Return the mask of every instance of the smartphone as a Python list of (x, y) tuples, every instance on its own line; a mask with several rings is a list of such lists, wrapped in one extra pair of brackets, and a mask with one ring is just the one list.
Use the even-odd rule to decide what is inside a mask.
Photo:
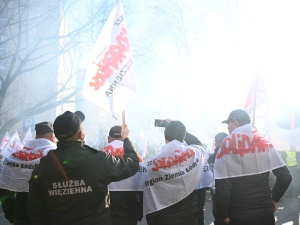
[(154, 126), (159, 127), (166, 127), (167, 123), (168, 124), (166, 120), (156, 119), (155, 120)]

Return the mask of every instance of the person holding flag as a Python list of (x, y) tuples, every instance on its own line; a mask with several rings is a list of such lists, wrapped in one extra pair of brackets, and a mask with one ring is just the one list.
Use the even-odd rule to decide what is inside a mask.
[(57, 149), (48, 153), (48, 155), (42, 158), (39, 165), (34, 169), (29, 182), (28, 213), (31, 221), (31, 225), (39, 225), (43, 224), (56, 225), (92, 225), (96, 224), (111, 225), (111, 218), (109, 206), (109, 194), (108, 185), (109, 183), (122, 180), (132, 176), (139, 171), (139, 162), (137, 154), (133, 144), (129, 138), (129, 130), (126, 124), (122, 125), (121, 136), (124, 141), (123, 145), (124, 153), (123, 157), (116, 157), (103, 151), (99, 151), (84, 144), (85, 134), (83, 124), (86, 115), (79, 111), (74, 112), (66, 111), (55, 119), (53, 126), (55, 135), (58, 140), (57, 145)]
[[(137, 153), (139, 160), (139, 164), (140, 170), (133, 176), (128, 178), (117, 182), (109, 183), (111, 216), (112, 220), (112, 225), (136, 225), (143, 217), (143, 211), (142, 207), (143, 201), (143, 190), (146, 173), (146, 169), (145, 164), (141, 156)], [(124, 157), (123, 139), (121, 135), (122, 127), (120, 126), (114, 126), (109, 130), (108, 142), (109, 144), (102, 150), (114, 156)]]
[[(249, 114), (244, 110), (238, 109), (231, 112), (228, 118), (222, 122), (228, 124), (228, 130), (230, 135), (225, 138), (217, 154), (214, 167), (216, 194), (217, 211), (218, 215), (226, 224), (235, 225), (275, 225), (274, 212), (276, 209), (276, 204), (284, 194), (292, 180), (291, 174), (283, 161), (271, 143), (258, 133), (259, 132), (250, 125), (251, 120)], [(276, 181), (274, 186), (271, 191), (268, 177), (271, 170), (276, 177)]]
[[(0, 197), (2, 204), (3, 211), (8, 220), (15, 225), (30, 225), (30, 221), (27, 212), (27, 203), (29, 187), (28, 181), (34, 168), (39, 164), (40, 158), (47, 155), (48, 151), (56, 148), (56, 139), (53, 132), (53, 124), (50, 122), (42, 122), (35, 125), (36, 135), (36, 139), (27, 138), (25, 146), (23, 148), (16, 151), (5, 159), (3, 168), (0, 174)], [(27, 136), (32, 135), (27, 132)]]
[[(200, 141), (195, 137), (187, 133), (185, 125), (179, 121), (170, 121), (165, 128), (164, 134), (166, 144), (162, 146), (160, 153), (147, 162), (147, 178), (146, 178), (143, 196), (143, 211), (146, 216), (148, 225), (180, 225), (185, 224), (194, 225), (198, 225), (199, 210), (198, 207), (198, 201), (196, 193), (196, 189), (200, 182), (204, 168), (205, 150), (199, 145)], [(186, 143), (194, 143), (189, 145)]]

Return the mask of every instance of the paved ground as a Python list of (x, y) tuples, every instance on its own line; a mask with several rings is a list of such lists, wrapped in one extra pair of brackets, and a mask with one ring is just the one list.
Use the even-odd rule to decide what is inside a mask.
[[(297, 197), (288, 197), (284, 196), (280, 201), (278, 204), (278, 209), (276, 213), (275, 212), (276, 225), (299, 225), (300, 221), (300, 195), (297, 199)], [(205, 225), (213, 225), (212, 205), (210, 201), (207, 201), (205, 205)], [(147, 225), (147, 223), (144, 218), (138, 225)]]
[[(300, 215), (300, 197), (283, 197), (281, 201), (278, 204), (278, 210), (275, 214), (276, 218), (276, 225), (299, 225)], [(212, 209), (211, 202), (207, 201), (205, 205), (205, 225), (212, 225), (213, 223)], [(4, 217), (1, 207), (0, 208), (0, 225), (10, 225), (10, 224)], [(144, 218), (142, 221), (137, 224), (139, 225), (147, 225), (147, 223)]]

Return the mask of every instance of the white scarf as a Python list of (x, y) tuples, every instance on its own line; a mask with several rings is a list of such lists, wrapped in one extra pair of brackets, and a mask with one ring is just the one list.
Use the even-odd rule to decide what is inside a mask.
[[(146, 176), (146, 167), (142, 158), (137, 152), (139, 159), (139, 171), (134, 175), (133, 176), (123, 180), (117, 182), (113, 182), (109, 184), (109, 190), (112, 191), (143, 191), (144, 184)], [(111, 155), (116, 156), (123, 157), (124, 153), (123, 144), (123, 142), (118, 140), (114, 140), (107, 146), (102, 150), (104, 151), (111, 154)]]
[(182, 200), (195, 190), (199, 184), (203, 172), (204, 158), (204, 149), (197, 145), (191, 145), (189, 146), (176, 140), (173, 140), (163, 146), (159, 154), (147, 162), (147, 178), (145, 182), (143, 201), (143, 214), (145, 215), (168, 207)]
[(40, 160), (43, 156), (46, 156), (49, 151), (56, 149), (56, 145), (52, 142), (47, 139), (41, 138), (38, 139), (34, 139), (27, 142), (23, 149), (17, 151), (4, 160), (4, 164), (0, 176), (0, 188), (18, 192), (29, 192), (29, 186), (28, 182), (31, 176), (32, 170), (39, 164)]
[(225, 138), (217, 154), (214, 167), (215, 179), (221, 179), (233, 177), (237, 177), (258, 174), (260, 174), (286, 165), (278, 154), (271, 143), (259, 134), (249, 123), (245, 125), (237, 128), (232, 132), (232, 134)]

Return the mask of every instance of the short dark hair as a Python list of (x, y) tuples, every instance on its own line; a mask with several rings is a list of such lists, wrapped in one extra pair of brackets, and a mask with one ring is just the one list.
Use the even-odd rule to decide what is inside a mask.
[(216, 134), (215, 137), (215, 142), (223, 142), (223, 141), (228, 135), (228, 134), (224, 132), (220, 132)]
[(167, 124), (167, 125), (164, 132), (165, 138), (166, 140), (170, 142), (174, 140), (179, 140), (177, 141), (183, 142), (184, 139), (186, 135), (186, 128), (184, 124), (182, 122), (178, 121), (172, 121)]
[(122, 127), (117, 125), (115, 126), (114, 126), (111, 128), (109, 132), (109, 136), (113, 138), (121, 138), (121, 133)]

